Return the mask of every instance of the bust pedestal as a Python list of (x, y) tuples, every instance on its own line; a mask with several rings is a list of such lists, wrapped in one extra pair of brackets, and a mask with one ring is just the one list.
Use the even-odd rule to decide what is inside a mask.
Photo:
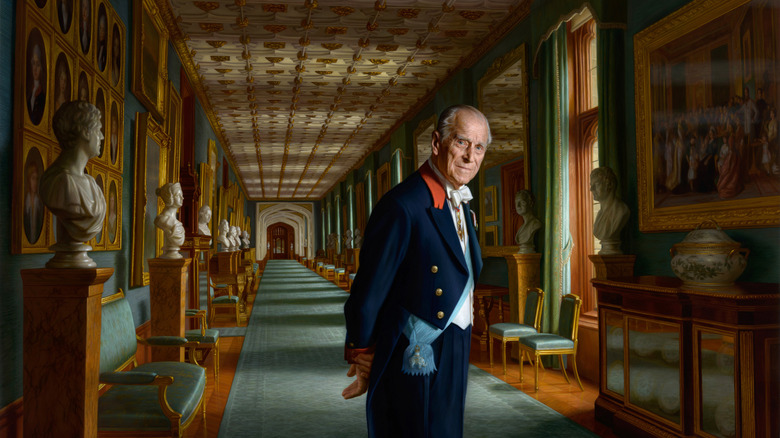
[[(186, 304), (187, 276), (188, 268), (193, 260), (189, 258), (171, 259), (154, 258), (148, 260), (150, 277), (151, 336), (175, 336), (184, 337), (184, 319)], [(184, 349), (174, 349), (170, 347), (153, 347), (151, 349), (153, 361), (184, 361)]]
[(111, 268), (92, 268), (88, 269), (31, 269), (21, 270), (24, 292), (23, 355), (24, 437), (50, 436), (55, 431), (59, 436), (82, 437), (93, 437), (97, 435), (97, 417), (101, 326), (101, 299), (104, 284), (115, 271)]
[(516, 323), (521, 321), (521, 317), (524, 313), (525, 300), (528, 288), (536, 287), (540, 287), (540, 269), (541, 253), (533, 253), (531, 254), (508, 254), (504, 256), (507, 261), (508, 269), (510, 297), (510, 322)]
[[(194, 309), (201, 309), (200, 296), (200, 265), (198, 261), (201, 259), (201, 253), (209, 251), (210, 246), (211, 236), (195, 234), (188, 234), (183, 245), (181, 246), (181, 250), (187, 258), (191, 258), (194, 262), (188, 267), (189, 278), (194, 279), (187, 285), (187, 308)], [(197, 321), (192, 319), (188, 328), (193, 329), (198, 327)]]
[(588, 256), (594, 266), (595, 274), (594, 278), (601, 279), (608, 279), (624, 277), (630, 277), (634, 275), (634, 267), (636, 255), (606, 255), (592, 254)]

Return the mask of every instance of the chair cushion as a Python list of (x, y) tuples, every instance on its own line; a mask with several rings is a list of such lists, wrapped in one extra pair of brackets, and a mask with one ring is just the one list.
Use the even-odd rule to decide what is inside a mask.
[(335, 269), (335, 265), (329, 264), (330, 265), (326, 265), (325, 264), (324, 269), (328, 270), (332, 270)]
[(524, 345), (532, 348), (536, 350), (561, 350), (572, 349), (574, 346), (574, 342), (570, 339), (565, 338), (555, 334), (545, 333), (539, 333), (537, 334), (531, 335), (520, 338), (519, 342)]
[[(158, 400), (158, 387), (154, 385), (114, 385), (98, 399), (98, 430), (105, 431), (140, 430), (170, 430), (170, 422), (163, 412)], [(206, 385), (206, 378), (204, 368), (193, 364), (177, 362), (152, 362), (135, 367), (135, 371), (155, 372), (159, 375), (174, 376), (174, 383), (167, 388), (167, 400), (173, 410), (182, 414), (182, 423), (186, 423), (193, 414), (195, 414)]]
[(516, 337), (525, 336), (538, 333), (533, 327), (524, 324), (512, 323), (498, 323), (489, 326), (489, 331), (490, 333), (504, 337)]
[(352, 280), (354, 280), (356, 277), (356, 273), (350, 273), (349, 275), (349, 279)]
[(319, 267), (324, 266), (324, 263), (322, 262), (317, 262), (317, 266)]
[(221, 295), (223, 296), (215, 297), (212, 301), (212, 303), (219, 304), (234, 303), (238, 302), (238, 297), (234, 295), (230, 296), (226, 295)]
[(337, 268), (339, 269), (335, 269), (336, 274), (337, 273), (342, 274), (346, 271), (345, 270), (344, 268)]
[(205, 329), (205, 335), (201, 335), (200, 329), (196, 329), (192, 330), (185, 330), (185, 337), (189, 341), (195, 341), (206, 344), (215, 344), (219, 338), (219, 330), (215, 329)]

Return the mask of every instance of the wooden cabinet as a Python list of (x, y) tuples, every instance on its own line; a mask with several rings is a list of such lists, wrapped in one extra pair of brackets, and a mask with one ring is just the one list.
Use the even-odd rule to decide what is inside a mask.
[(619, 436), (708, 437), (780, 437), (780, 284), (739, 283), (734, 286), (708, 289), (684, 287), (677, 278), (647, 276), (616, 279), (592, 279), (598, 293), (599, 330), (600, 392), (596, 404), (596, 417), (611, 426)]

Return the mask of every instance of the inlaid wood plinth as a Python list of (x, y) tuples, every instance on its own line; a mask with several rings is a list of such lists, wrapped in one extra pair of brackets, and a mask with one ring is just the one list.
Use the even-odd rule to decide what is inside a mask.
[(521, 254), (517, 253), (504, 255), (508, 265), (510, 308), (510, 322), (516, 323), (521, 321), (524, 312), (525, 300), (528, 288), (540, 287), (540, 265), (541, 253)]
[(23, 318), (24, 345), (23, 350), (24, 437), (64, 436), (73, 437), (93, 437), (97, 435), (97, 407), (99, 376), (101, 322), (101, 299), (104, 284), (115, 271), (111, 268), (91, 268), (87, 269), (33, 269), (21, 270), (24, 291)]
[(595, 274), (594, 278), (601, 279), (609, 279), (625, 277), (630, 277), (634, 275), (634, 266), (637, 255), (604, 255), (592, 254), (588, 256), (594, 266)]
[[(187, 278), (188, 267), (193, 260), (189, 258), (171, 259), (154, 258), (148, 260), (150, 279), (151, 336), (175, 336), (184, 337), (184, 318), (186, 306)], [(157, 361), (184, 361), (184, 349), (177, 349), (169, 347), (152, 347), (152, 360)]]

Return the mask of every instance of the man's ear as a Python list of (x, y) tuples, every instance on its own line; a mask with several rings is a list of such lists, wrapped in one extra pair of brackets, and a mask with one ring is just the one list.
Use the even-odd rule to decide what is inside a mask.
[(435, 130), (432, 132), (431, 147), (432, 155), (437, 156), (439, 155), (439, 149), (441, 145), (441, 135), (439, 131)]

